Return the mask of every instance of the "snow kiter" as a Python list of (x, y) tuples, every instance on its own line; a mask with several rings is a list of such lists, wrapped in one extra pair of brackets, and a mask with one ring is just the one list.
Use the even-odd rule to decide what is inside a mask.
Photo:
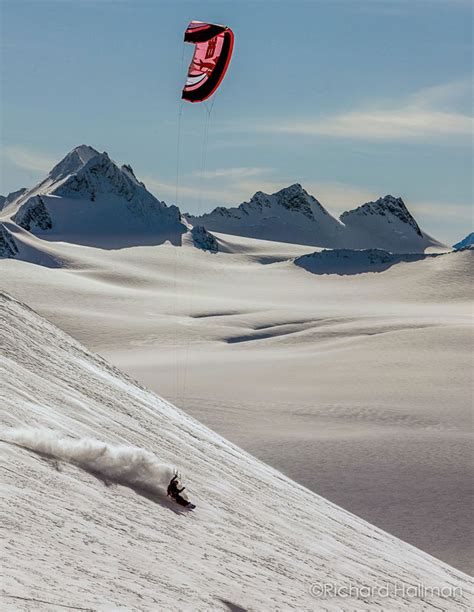
[(195, 505), (193, 504), (184, 496), (182, 494), (186, 487), (179, 488), (179, 483), (178, 476), (176, 473), (171, 480), (168, 486), (167, 491), (167, 495), (173, 499), (176, 503), (189, 509), (194, 509)]
[(190, 102), (202, 102), (211, 96), (217, 90), (225, 75), (231, 59), (234, 41), (234, 35), (231, 29), (225, 26), (197, 21), (192, 21), (185, 32), (184, 41), (195, 44), (194, 54), (188, 69), (187, 79), (182, 94), (183, 99)]

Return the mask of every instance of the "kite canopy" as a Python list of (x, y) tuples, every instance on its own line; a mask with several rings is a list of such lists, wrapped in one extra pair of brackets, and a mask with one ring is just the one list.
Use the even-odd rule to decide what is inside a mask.
[(207, 99), (216, 91), (224, 77), (231, 59), (234, 40), (234, 35), (231, 29), (225, 26), (205, 23), (197, 21), (192, 21), (185, 32), (184, 41), (195, 44), (193, 58), (188, 69), (187, 79), (182, 94), (183, 99), (192, 102), (201, 102)]

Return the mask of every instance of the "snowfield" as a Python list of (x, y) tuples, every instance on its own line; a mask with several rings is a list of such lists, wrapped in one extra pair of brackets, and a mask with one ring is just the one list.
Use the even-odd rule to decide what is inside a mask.
[[(470, 582), (467, 576), (332, 504), (265, 465), (132, 380), (16, 300), (3, 294), (0, 301), (2, 362), (1, 439), (3, 478), (1, 487), (3, 524), (1, 602), (4, 610), (51, 609), (70, 607), (97, 610), (233, 610), (308, 609), (470, 610)], [(167, 501), (161, 492), (160, 469), (155, 485), (149, 479), (155, 465), (178, 466), (197, 509), (190, 513)], [(318, 594), (320, 583), (356, 588), (350, 597)], [(103, 442), (101, 459), (90, 459)]]
[(168, 245), (109, 250), (43, 240), (7, 222), (23, 260), (7, 259), (0, 262), (0, 287), (29, 305), (85, 344), (222, 435), (304, 485), (376, 525), (463, 570), (472, 572), (472, 367), (472, 250), (429, 257), (417, 255), (412, 262), (395, 259), (387, 269), (365, 273), (358, 256), (350, 259), (336, 257), (337, 273), (311, 273), (295, 264), (293, 259), (308, 254), (308, 247), (217, 234), (219, 252), (210, 254), (194, 246), (191, 234), (183, 236), (182, 248)]

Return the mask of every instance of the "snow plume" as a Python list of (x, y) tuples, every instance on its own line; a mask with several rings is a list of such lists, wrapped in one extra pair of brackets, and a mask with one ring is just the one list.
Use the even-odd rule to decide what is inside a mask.
[(114, 445), (91, 438), (84, 437), (79, 439), (68, 437), (47, 429), (25, 428), (11, 428), (0, 431), (0, 439), (4, 441), (56, 459), (71, 463), (108, 481), (112, 481), (127, 486), (143, 489), (152, 493), (165, 494), (167, 486), (175, 471), (172, 466), (159, 463), (153, 453), (137, 447), (126, 445)]

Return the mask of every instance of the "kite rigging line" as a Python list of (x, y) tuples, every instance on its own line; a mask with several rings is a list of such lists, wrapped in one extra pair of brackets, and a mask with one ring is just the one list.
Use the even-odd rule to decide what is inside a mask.
[[(215, 101), (215, 93), (219, 87), (227, 71), (233, 53), (234, 35), (231, 29), (225, 26), (197, 21), (192, 21), (185, 31), (184, 42), (194, 44), (194, 53), (188, 69), (186, 82), (182, 91), (182, 99), (179, 106), (177, 126), (176, 169), (175, 202), (179, 208), (181, 137), (182, 116), (184, 101), (195, 103), (204, 102), (205, 113), (203, 131), (200, 166), (197, 194), (197, 217), (201, 214), (203, 195), (203, 181), (205, 176), (211, 116)], [(180, 381), (179, 341), (179, 316), (180, 318), (177, 275), (178, 271), (178, 253), (176, 249), (174, 264), (174, 289), (175, 305), (173, 314), (176, 320), (174, 337), (175, 347), (175, 403), (179, 405), (185, 399), (189, 365), (189, 356), (191, 340), (189, 333), (185, 333), (182, 376)], [(191, 261), (191, 284), (189, 298), (189, 316), (193, 317), (194, 307), (194, 294), (196, 286), (196, 257), (193, 256)], [(185, 46), (183, 42), (182, 66), (184, 62)], [(213, 95), (211, 103), (206, 101)]]
[[(179, 337), (178, 339), (179, 328), (177, 323), (179, 302), (177, 277), (178, 271), (178, 250), (176, 246), (173, 250), (174, 255), (173, 276), (173, 292), (174, 300), (172, 316), (176, 317), (176, 323), (174, 326), (174, 344), (173, 348), (174, 358), (174, 387), (173, 400), (177, 400), (179, 385)], [(176, 166), (175, 189), (175, 205), (179, 210), (179, 191), (181, 144), (181, 137), (182, 119), (184, 104), (184, 100), (180, 99), (178, 108), (177, 125), (176, 154)], [(182, 45), (181, 68), (180, 74), (183, 70), (185, 53), (185, 42), (183, 41)]]
[[(206, 170), (209, 136), (211, 116), (217, 94), (215, 94), (210, 102), (204, 102), (205, 113), (201, 153), (201, 160), (198, 187), (196, 216), (200, 216), (202, 212), (203, 192), (203, 182)], [(191, 339), (189, 333), (185, 336), (185, 353), (183, 361), (183, 367), (181, 393), (179, 395), (179, 399), (182, 404), (185, 400), (189, 367), (189, 358)], [(196, 290), (196, 274), (197, 258), (193, 256), (191, 267), (191, 281), (189, 307), (189, 316), (194, 319), (195, 303), (194, 298)]]

